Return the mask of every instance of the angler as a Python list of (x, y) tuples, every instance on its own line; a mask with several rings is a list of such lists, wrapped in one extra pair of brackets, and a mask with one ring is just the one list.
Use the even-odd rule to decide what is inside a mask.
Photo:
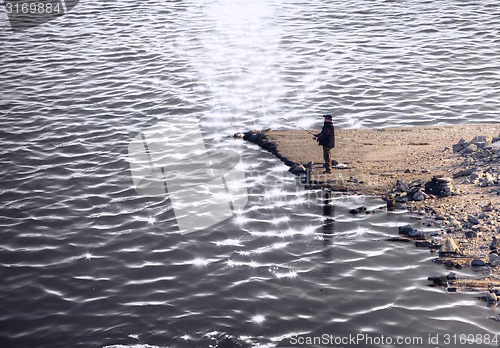
[(315, 135), (314, 138), (318, 143), (318, 144), (323, 146), (323, 155), (325, 162), (325, 169), (324, 174), (328, 174), (332, 172), (332, 157), (333, 149), (335, 146), (335, 130), (332, 121), (332, 117), (329, 113), (325, 115), (323, 115), (324, 119), (324, 124), (321, 132)]

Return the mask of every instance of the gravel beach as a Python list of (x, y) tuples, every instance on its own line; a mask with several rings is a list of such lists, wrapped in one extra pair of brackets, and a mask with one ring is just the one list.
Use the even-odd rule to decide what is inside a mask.
[[(278, 130), (252, 131), (236, 135), (267, 149), (288, 165), (295, 174), (303, 174), (309, 165), (311, 185), (322, 186), (354, 194), (376, 195), (385, 199), (391, 207), (408, 210), (431, 219), (442, 230), (430, 237), (408, 225), (409, 233), (400, 230), (401, 236), (422, 243), (439, 256), (435, 262), (444, 264), (450, 271), (464, 267), (479, 269), (478, 277), (467, 279), (459, 279), (452, 274), (445, 283), (438, 281), (438, 285), (453, 288), (487, 290), (500, 293), (500, 260), (495, 240), (500, 237), (500, 124), (370, 129), (336, 129), (336, 145), (332, 158), (339, 163), (330, 174), (324, 174), (322, 150), (307, 132), (300, 130)], [(314, 134), (320, 130), (311, 130)]]

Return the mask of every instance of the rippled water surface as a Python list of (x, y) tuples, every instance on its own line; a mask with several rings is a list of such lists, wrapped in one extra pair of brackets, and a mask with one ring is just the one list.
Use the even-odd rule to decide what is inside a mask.
[[(422, 337), (423, 343), (406, 346), (453, 347), (460, 344), (446, 343), (445, 335), (461, 334), (490, 335), (500, 332), (500, 324), (488, 318), (499, 314), (469, 293), (453, 294), (428, 286), (427, 276), (448, 273), (431, 262), (435, 255), (404, 243), (391, 243), (384, 240), (397, 233), (399, 224), (423, 224), (411, 216), (380, 211), (381, 201), (368, 197), (325, 197), (321, 191), (305, 191), (280, 161), (255, 146), (230, 137), (234, 132), (252, 129), (295, 127), (275, 115), (282, 115), (302, 127), (319, 128), (323, 112), (333, 113), (337, 127), (374, 127), (499, 122), (499, 42), (500, 10), (496, 1), (290, 1), (286, 0), (140, 1), (119, 0), (111, 2), (81, 1), (70, 13), (38, 27), (13, 34), (1, 12), (0, 183), (0, 280), (0, 346), (12, 347), (231, 347), (230, 339), (251, 347), (298, 346), (297, 337), (329, 335), (345, 337), (362, 333), (375, 337)], [(141, 132), (173, 117), (188, 116), (199, 120), (208, 149), (231, 149), (241, 156), (248, 184), (249, 204), (234, 217), (198, 232), (178, 234), (169, 199), (136, 194), (127, 155), (128, 143)], [(347, 210), (362, 204), (373, 213), (354, 217)], [(398, 345), (360, 342), (357, 346), (393, 347)], [(429, 335), (439, 335), (439, 343), (429, 342)]]

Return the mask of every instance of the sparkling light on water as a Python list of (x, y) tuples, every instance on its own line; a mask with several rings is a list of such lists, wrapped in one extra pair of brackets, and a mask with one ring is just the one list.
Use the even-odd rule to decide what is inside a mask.
[[(255, 112), (257, 105), (276, 105), (278, 100), (283, 97), (287, 92), (279, 72), (275, 67), (279, 65), (280, 47), (279, 27), (273, 26), (274, 8), (268, 1), (258, 0), (251, 1), (239, 0), (230, 1), (220, 0), (211, 2), (205, 9), (206, 18), (214, 23), (214, 29), (198, 35), (197, 45), (201, 45), (206, 53), (202, 56), (193, 54), (194, 50), (190, 47), (189, 40), (183, 40), (179, 42), (179, 46), (184, 48), (184, 54), (189, 58), (192, 65), (208, 84), (208, 88), (212, 96), (209, 103), (212, 110), (210, 114), (205, 114), (204, 125), (214, 128), (221, 129), (238, 121), (242, 129), (244, 124), (256, 123), (262, 126), (263, 114)], [(274, 115), (267, 122), (275, 120)], [(221, 119), (224, 123), (220, 124)]]
[(290, 220), (289, 216), (280, 216), (282, 217), (277, 217), (272, 219), (271, 222), (274, 225), (276, 225), (290, 221)]
[(190, 337), (192, 336), (190, 336), (186, 334), (186, 335), (181, 336), (181, 340), (182, 339), (186, 341), (193, 339)]
[(228, 239), (224, 240), (216, 241), (213, 243), (216, 244), (218, 246), (243, 246), (242, 241), (239, 239)]
[(278, 278), (296, 278), (298, 274), (296, 271), (289, 271), (291, 272), (281, 273), (275, 273), (275, 276)]
[(232, 221), (237, 225), (241, 225), (240, 226), (250, 222), (252, 220), (248, 217), (243, 215), (237, 215), (239, 216), (235, 216)]
[(203, 258), (194, 258), (196, 259), (192, 260), (192, 264), (199, 267), (203, 267), (207, 266), (210, 262), (210, 261)]
[(256, 315), (251, 318), (251, 322), (258, 324), (262, 324), (265, 320), (265, 316), (261, 314), (258, 314)]

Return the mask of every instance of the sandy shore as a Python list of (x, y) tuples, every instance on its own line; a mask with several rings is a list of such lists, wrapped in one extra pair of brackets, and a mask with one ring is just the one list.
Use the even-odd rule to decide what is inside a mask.
[[(489, 246), (494, 236), (500, 237), (500, 183), (498, 178), (500, 154), (472, 145), (461, 150), (456, 144), (462, 139), (469, 142), (477, 136), (485, 136), (487, 146), (500, 135), (500, 124), (448, 126), (374, 129), (336, 129), (336, 146), (333, 153), (334, 160), (345, 165), (334, 169), (332, 174), (324, 174), (322, 149), (307, 132), (301, 130), (285, 131), (253, 131), (245, 133), (244, 138), (272, 152), (289, 166), (304, 165), (313, 162), (311, 180), (321, 186), (326, 186), (356, 194), (373, 194), (385, 198), (394, 197), (405, 204), (399, 206), (434, 219), (442, 228), (441, 233), (429, 239), (429, 248), (434, 251), (450, 237), (456, 242), (458, 250), (450, 254), (441, 254), (437, 261), (445, 264), (450, 270), (484, 262), (478, 278), (486, 281), (489, 287), (500, 287), (500, 266), (492, 266)], [(435, 176), (446, 177), (453, 192), (447, 198), (425, 193), (423, 185)], [(407, 184), (421, 182), (423, 200), (406, 199), (407, 194), (395, 189), (398, 179)], [(455, 286), (468, 283), (451, 279), (447, 285)], [(314, 134), (320, 130), (311, 130)]]
[[(325, 181), (338, 179), (338, 174), (342, 174), (346, 185), (349, 190), (365, 194), (385, 194), (388, 189), (394, 186), (396, 179), (402, 179), (408, 183), (420, 178), (429, 179), (434, 175), (451, 175), (463, 159), (453, 154), (450, 147), (462, 138), (471, 139), (477, 135), (485, 135), (491, 137), (498, 136), (500, 132), (500, 124), (497, 125), (487, 125), (436, 127), (390, 128), (378, 130), (372, 129), (336, 129), (336, 146), (333, 153), (333, 158), (340, 163), (348, 164), (348, 169), (334, 170), (331, 175), (323, 175), (323, 161), (321, 147), (313, 140), (311, 135), (303, 131), (270, 131), (263, 132), (270, 141), (276, 143), (278, 153), (293, 162), (305, 165), (311, 161), (316, 163), (312, 176), (314, 180)], [(352, 178), (358, 181), (348, 181)]]

